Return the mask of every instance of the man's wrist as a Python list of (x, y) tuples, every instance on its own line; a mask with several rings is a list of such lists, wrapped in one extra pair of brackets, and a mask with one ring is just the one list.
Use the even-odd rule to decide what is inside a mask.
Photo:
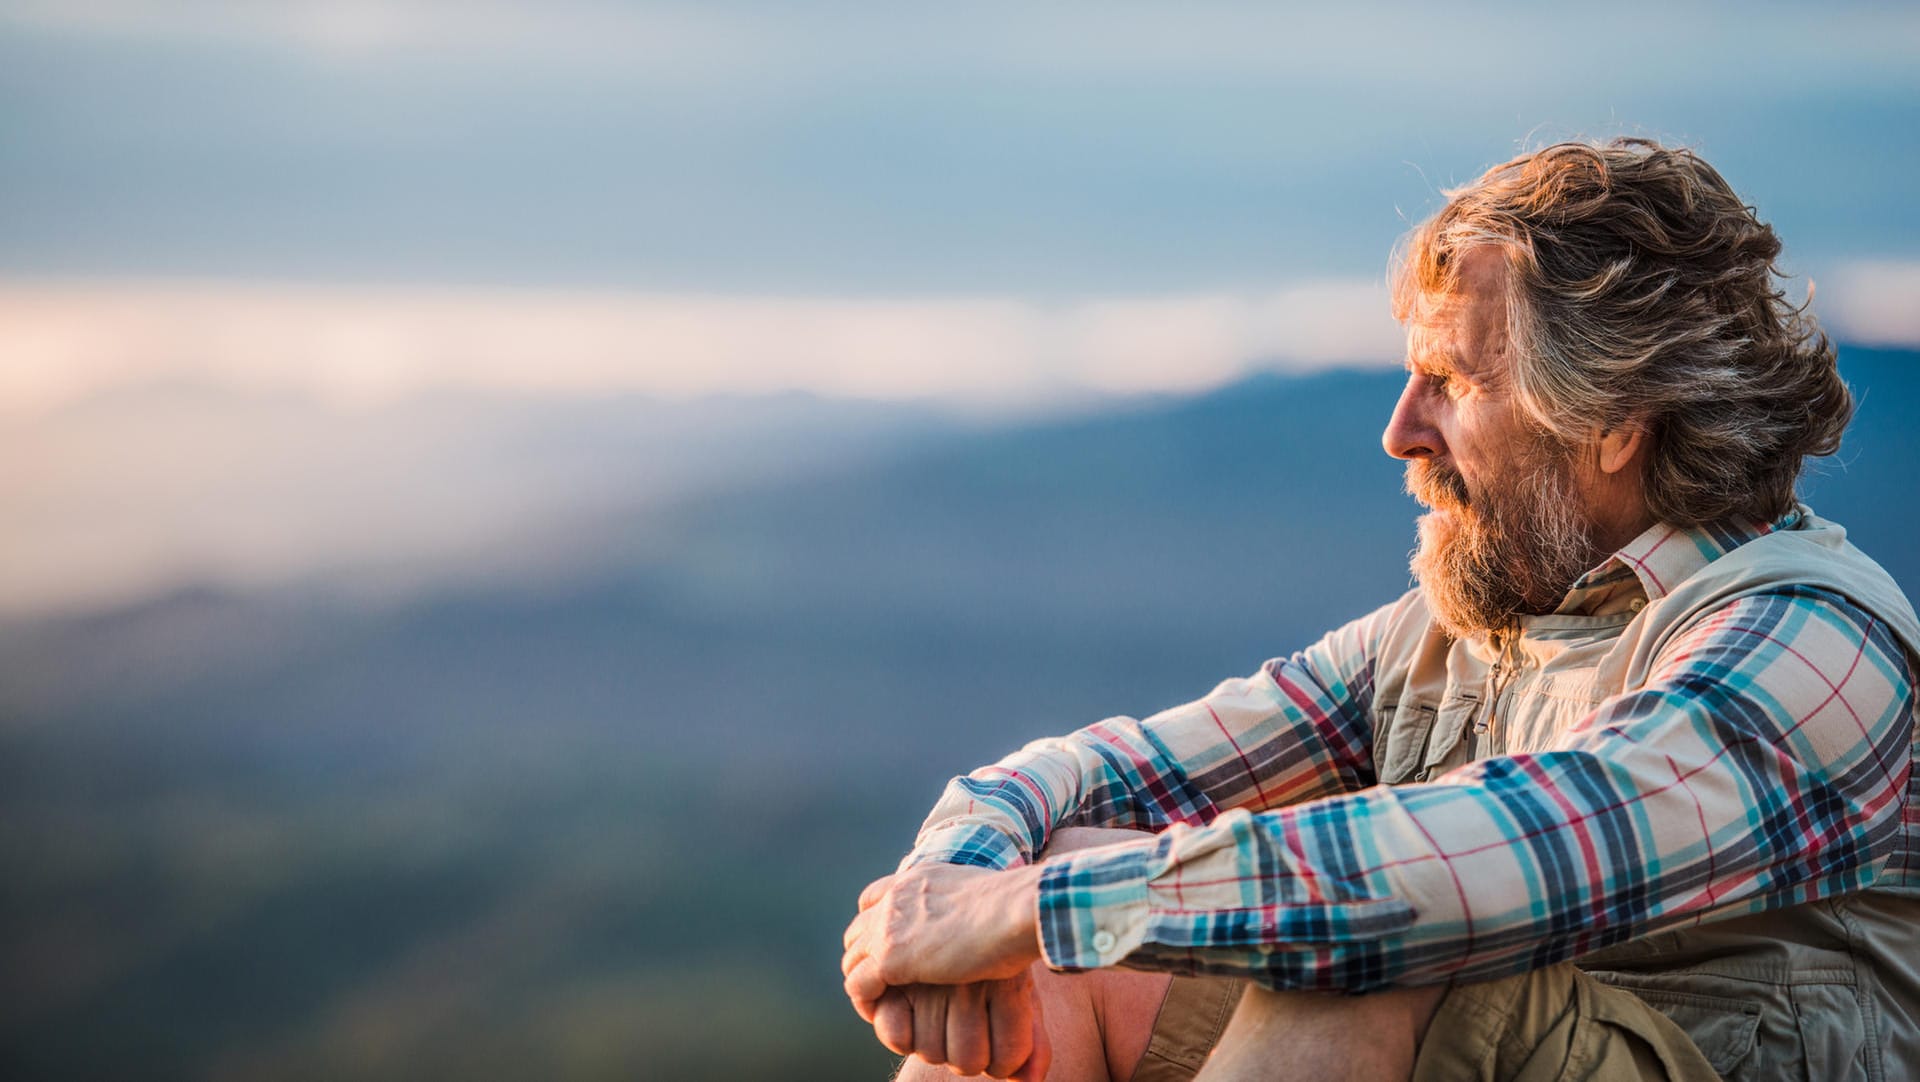
[(1043, 959), (1038, 916), (1039, 885), (1045, 866), (1036, 864), (1009, 869), (994, 876), (995, 886), (1000, 892), (1000, 924), (1006, 929), (1008, 947), (1029, 963)]

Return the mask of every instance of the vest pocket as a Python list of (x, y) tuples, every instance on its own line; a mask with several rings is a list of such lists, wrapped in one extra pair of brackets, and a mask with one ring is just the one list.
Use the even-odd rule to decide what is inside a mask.
[(1582, 704), (1589, 707), (1597, 705), (1607, 698), (1607, 694), (1596, 682), (1593, 669), (1547, 674), (1541, 678), (1536, 692), (1546, 698)]
[(1381, 717), (1385, 724), (1380, 729), (1380, 744), (1376, 754), (1378, 778), (1382, 784), (1393, 785), (1426, 779), (1418, 777), (1426, 757), (1435, 716), (1435, 708), (1429, 705), (1410, 702), (1405, 704), (1391, 704), (1381, 707)]
[(1837, 983), (1794, 984), (1790, 989), (1792, 1005), (1800, 1033), (1809, 1079), (1874, 1078), (1882, 1077), (1878, 1057), (1870, 1047), (1864, 1018), (1853, 985)]
[(1473, 742), (1466, 739), (1472, 719), (1481, 711), (1481, 704), (1477, 694), (1461, 692), (1443, 702), (1435, 716), (1426, 754), (1415, 780), (1424, 780), (1433, 774), (1438, 774), (1462, 765), (1476, 756)]
[(1627, 989), (1669, 1018), (1687, 1034), (1716, 1072), (1726, 1078), (1740, 1077), (1734, 1073), (1754, 1050), (1761, 1012), (1761, 1006), (1755, 1001), (1627, 984)]
[(1695, 969), (1655, 973), (1595, 969), (1587, 973), (1602, 982), (1631, 992), (1681, 1026), (1725, 1082), (1823, 1082), (1845, 1078), (1883, 1082), (1883, 1065), (1854, 985), (1843, 979), (1791, 979), (1783, 971), (1774, 979), (1732, 978)]

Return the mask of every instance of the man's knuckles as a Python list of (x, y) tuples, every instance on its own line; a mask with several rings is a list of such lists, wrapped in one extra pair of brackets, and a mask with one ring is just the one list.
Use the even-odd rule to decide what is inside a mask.
[(878, 979), (890, 986), (899, 986), (918, 982), (918, 976), (914, 970), (911, 959), (905, 956), (905, 952), (886, 949), (887, 945), (883, 944), (869, 956), (873, 959)]

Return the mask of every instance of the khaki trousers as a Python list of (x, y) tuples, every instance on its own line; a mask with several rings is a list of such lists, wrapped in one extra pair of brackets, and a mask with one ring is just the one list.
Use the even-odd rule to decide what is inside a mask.
[[(1442, 999), (1419, 1052), (1411, 1082), (1608, 1082), (1645, 1079), (1672, 1082), (1720, 1082), (1706, 1059), (1677, 1024), (1631, 993), (1599, 983), (1573, 966), (1564, 964), (1510, 978), (1453, 987)], [(1134, 1076), (1134, 1082), (1186, 1082), (1200, 1069), (1240, 998), (1244, 982), (1203, 978), (1175, 977), (1157, 1018), (1148, 1050)]]

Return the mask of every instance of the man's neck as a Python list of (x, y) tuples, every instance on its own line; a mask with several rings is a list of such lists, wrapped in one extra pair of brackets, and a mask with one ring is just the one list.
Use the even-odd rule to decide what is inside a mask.
[(1594, 534), (1594, 549), (1592, 566), (1596, 566), (1622, 549), (1657, 523), (1658, 519), (1642, 503), (1633, 513), (1623, 516), (1608, 524), (1596, 523)]
[(1626, 468), (1609, 473), (1592, 468), (1585, 471), (1581, 487), (1594, 551), (1588, 567), (1596, 566), (1634, 540), (1658, 521), (1646, 498), (1643, 474), (1644, 463), (1637, 459)]

